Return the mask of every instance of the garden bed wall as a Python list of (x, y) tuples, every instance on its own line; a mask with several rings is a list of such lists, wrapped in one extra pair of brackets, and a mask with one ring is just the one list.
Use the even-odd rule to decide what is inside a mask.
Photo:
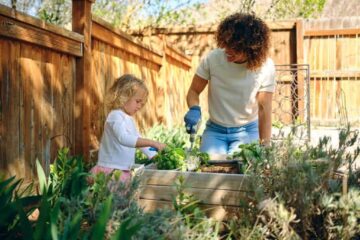
[(174, 183), (179, 176), (183, 176), (185, 180), (185, 192), (193, 195), (196, 199), (200, 200), (200, 207), (205, 211), (207, 215), (216, 219), (220, 220), (230, 216), (238, 210), (240, 205), (240, 201), (245, 199), (246, 193), (250, 191), (247, 177), (241, 174), (204, 173), (198, 172), (182, 172), (171, 170), (159, 170), (145, 169), (143, 174), (144, 182), (140, 195), (140, 205), (144, 207), (145, 211), (153, 211), (159, 208), (171, 208), (173, 199), (177, 193)]

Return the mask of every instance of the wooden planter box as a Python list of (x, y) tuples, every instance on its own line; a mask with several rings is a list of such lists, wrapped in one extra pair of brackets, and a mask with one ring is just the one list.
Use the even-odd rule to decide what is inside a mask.
[(172, 170), (164, 170), (144, 169), (143, 173), (144, 181), (140, 195), (140, 204), (144, 209), (146, 211), (153, 211), (159, 208), (172, 208), (172, 199), (177, 195), (174, 183), (180, 175), (184, 176), (186, 189), (185, 192), (191, 194), (197, 199), (201, 201), (200, 207), (204, 210), (208, 216), (218, 220), (222, 220), (239, 209), (240, 199), (244, 199), (246, 195), (246, 192), (251, 191), (248, 188), (249, 184), (247, 184), (248, 178), (242, 174), (207, 173), (195, 172), (183, 172)]
[[(165, 170), (149, 169), (138, 166), (134, 166), (141, 172), (143, 179), (143, 183), (140, 190), (139, 203), (146, 211), (150, 212), (160, 208), (173, 208), (172, 200), (177, 194), (175, 184), (176, 179), (181, 175), (185, 178), (185, 192), (192, 195), (197, 199), (201, 201), (200, 206), (205, 212), (207, 216), (219, 220), (225, 219), (238, 211), (241, 199), (245, 199), (247, 192), (251, 191), (248, 186), (249, 178), (242, 174), (213, 173), (197, 172), (184, 172), (173, 170)], [(212, 156), (213, 163), (227, 159), (223, 154), (216, 156)], [(90, 153), (91, 161), (97, 161), (97, 150)]]

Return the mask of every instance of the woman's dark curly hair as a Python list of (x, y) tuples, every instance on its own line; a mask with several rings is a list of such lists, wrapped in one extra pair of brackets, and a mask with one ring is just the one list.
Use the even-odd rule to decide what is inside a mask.
[(215, 34), (215, 36), (218, 47), (223, 48), (230, 48), (237, 52), (245, 53), (247, 58), (247, 68), (253, 70), (258, 69), (265, 61), (268, 55), (270, 46), (270, 30), (264, 21), (252, 14), (236, 13), (225, 18), (219, 25)]

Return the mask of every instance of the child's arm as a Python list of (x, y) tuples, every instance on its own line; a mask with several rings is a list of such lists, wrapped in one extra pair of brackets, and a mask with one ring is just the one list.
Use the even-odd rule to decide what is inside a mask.
[(134, 145), (138, 148), (147, 147), (151, 147), (155, 148), (159, 151), (163, 150), (166, 146), (167, 145), (153, 140), (139, 137), (137, 140), (136, 145)]

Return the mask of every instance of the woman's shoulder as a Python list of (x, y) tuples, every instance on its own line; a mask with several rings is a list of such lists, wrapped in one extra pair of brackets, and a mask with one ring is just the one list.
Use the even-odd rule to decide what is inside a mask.
[(223, 49), (217, 48), (216, 49), (210, 50), (210, 51), (207, 56), (209, 58), (214, 59), (223, 58), (225, 54)]
[(275, 65), (272, 59), (271, 58), (267, 58), (263, 64), (261, 68), (261, 71), (266, 71), (273, 70), (275, 69)]
[(265, 64), (270, 66), (274, 66), (274, 60), (273, 62), (272, 58), (268, 57), (265, 62)]
[(227, 62), (226, 59), (225, 53), (223, 49), (217, 48), (212, 50), (206, 55), (206, 61), (211, 65), (221, 65)]

